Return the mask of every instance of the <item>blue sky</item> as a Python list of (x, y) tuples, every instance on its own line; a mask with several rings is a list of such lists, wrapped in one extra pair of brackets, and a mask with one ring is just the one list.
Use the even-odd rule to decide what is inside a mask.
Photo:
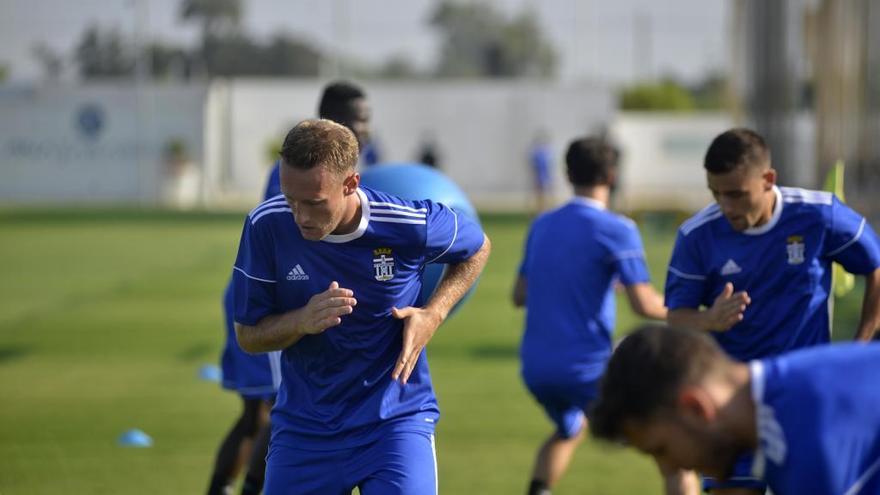
[[(531, 8), (560, 54), (560, 78), (566, 81), (587, 79), (615, 83), (629, 83), (636, 78), (670, 74), (689, 80), (698, 79), (708, 71), (726, 68), (729, 55), (727, 46), (730, 0), (486, 0), (501, 11), (513, 15), (525, 8)], [(392, 55), (404, 55), (420, 67), (429, 67), (436, 60), (440, 36), (426, 24), (436, 0), (245, 0), (244, 27), (254, 35), (262, 38), (281, 31), (303, 36), (326, 50), (336, 50), (368, 62), (378, 62)], [(180, 0), (1, 0), (0, 5), (0, 62), (11, 66), (13, 80), (30, 80), (40, 77), (40, 68), (32, 55), (33, 47), (40, 41), (69, 56), (85, 27), (94, 22), (132, 35), (139, 26), (151, 38), (193, 44), (198, 38), (197, 26), (184, 24), (177, 19)], [(138, 4), (148, 15), (137, 21)], [(635, 45), (642, 46), (641, 55), (636, 55)]]

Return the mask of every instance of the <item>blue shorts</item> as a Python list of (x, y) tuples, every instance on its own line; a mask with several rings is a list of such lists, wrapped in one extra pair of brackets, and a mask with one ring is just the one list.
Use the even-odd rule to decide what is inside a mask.
[(280, 382), (280, 352), (252, 355), (245, 352), (238, 345), (234, 328), (232, 293), (228, 286), (224, 296), (224, 312), (226, 328), (226, 341), (224, 350), (221, 357), (222, 383), (223, 388), (236, 391), (245, 399), (255, 399), (270, 400), (274, 399)]
[(535, 165), (533, 170), (535, 185), (538, 189), (543, 190), (550, 190), (552, 183), (552, 179), (549, 167), (545, 166), (541, 166)]
[(570, 438), (578, 434), (585, 424), (585, 411), (596, 398), (598, 393), (598, 380), (564, 383), (542, 382), (525, 379), (526, 386), (530, 392), (541, 405), (557, 429), (557, 433), (564, 438)]
[(767, 489), (767, 484), (763, 480), (752, 477), (751, 472), (754, 457), (750, 454), (741, 456), (737, 461), (729, 478), (723, 481), (707, 476), (702, 477), (704, 491), (709, 492), (713, 489), (736, 488), (742, 488), (758, 490), (764, 493)]
[(391, 431), (374, 442), (363, 446), (345, 449), (326, 451), (304, 450), (271, 442), (268, 452), (264, 490), (265, 495), (349, 495), (354, 487), (358, 487), (362, 495), (437, 495), (437, 468), (433, 434), (414, 431)]

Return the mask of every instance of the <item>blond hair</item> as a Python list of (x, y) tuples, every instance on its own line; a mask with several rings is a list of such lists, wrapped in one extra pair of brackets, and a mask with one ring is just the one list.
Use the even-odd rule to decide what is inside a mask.
[(300, 169), (307, 170), (317, 166), (323, 166), (335, 174), (344, 175), (354, 169), (358, 161), (359, 151), (357, 140), (351, 130), (344, 126), (326, 119), (309, 119), (301, 122), (291, 129), (284, 140), (280, 154), (282, 161), (285, 165)]

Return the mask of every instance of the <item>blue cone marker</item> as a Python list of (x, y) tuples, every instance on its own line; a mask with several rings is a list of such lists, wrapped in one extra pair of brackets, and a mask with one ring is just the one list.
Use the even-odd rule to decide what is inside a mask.
[(199, 379), (206, 381), (218, 383), (222, 381), (222, 370), (216, 365), (211, 364), (207, 364), (200, 367), (198, 373)]
[(119, 437), (118, 442), (119, 446), (144, 448), (153, 446), (153, 441), (151, 437), (139, 429), (131, 429), (126, 431)]

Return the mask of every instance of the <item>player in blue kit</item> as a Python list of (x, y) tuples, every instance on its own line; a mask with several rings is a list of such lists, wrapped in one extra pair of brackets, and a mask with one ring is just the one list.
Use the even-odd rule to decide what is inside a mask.
[[(866, 219), (842, 203), (831, 193), (776, 186), (776, 173), (771, 167), (769, 150), (759, 134), (747, 129), (732, 129), (718, 136), (709, 147), (705, 158), (708, 186), (717, 201), (681, 225), (672, 254), (666, 284), (666, 298), (671, 326), (709, 332), (729, 355), (741, 361), (774, 356), (790, 350), (828, 343), (830, 338), (831, 261), (839, 262), (848, 272), (864, 275), (866, 280), (861, 321), (856, 334), (857, 340), (870, 340), (880, 324), (880, 242)], [(728, 483), (720, 484), (707, 477), (703, 486), (719, 493), (759, 493), (764, 491), (764, 484), (748, 477), (750, 459), (742, 459), (738, 470)]]
[(755, 452), (750, 469), (752, 476), (765, 480), (775, 495), (880, 495), (880, 391), (875, 380), (880, 374), (880, 344), (839, 344), (808, 348), (744, 364), (729, 358), (706, 333), (657, 327), (642, 329), (625, 338), (612, 355), (592, 418), (595, 435), (608, 439), (623, 440), (670, 468), (695, 469), (721, 480), (733, 475), (737, 461), (744, 454)]
[[(233, 318), (234, 307), (231, 278), (224, 293), (223, 303), (227, 335), (221, 362), (224, 388), (236, 391), (241, 395), (243, 405), (241, 414), (223, 440), (216, 456), (215, 463), (207, 495), (221, 495), (229, 491), (244, 458), (251, 457), (242, 489), (242, 495), (258, 494), (262, 490), (269, 433), (269, 412), (280, 381), (280, 367), (277, 353), (250, 355), (241, 350), (236, 340)], [(336, 81), (325, 86), (318, 107), (318, 115), (346, 126), (354, 133), (360, 146), (368, 141), (370, 132), (369, 126), (370, 110), (364, 91), (352, 83), (344, 81)], [(272, 167), (265, 189), (264, 201), (281, 193), (279, 175), (280, 159)], [(250, 443), (251, 456), (242, 456), (242, 445)]]
[(577, 446), (585, 438), (587, 423), (584, 412), (597, 394), (597, 383), (611, 354), (615, 317), (614, 285), (618, 282), (624, 286), (631, 306), (636, 313), (648, 318), (665, 319), (666, 313), (662, 298), (651, 285), (642, 243), (637, 227), (630, 219), (607, 210), (611, 188), (617, 176), (618, 151), (599, 138), (582, 138), (571, 142), (566, 155), (567, 173), (576, 195), (569, 203), (536, 219), (530, 229), (513, 296), (514, 305), (526, 307), (525, 330), (521, 345), (522, 376), (529, 391), (543, 407), (556, 428), (538, 450), (528, 494), (547, 494), (565, 472)]
[[(327, 120), (303, 121), (289, 132), (283, 144), (280, 180), (283, 194), (264, 202), (247, 216), (234, 269), (235, 319), (239, 344), (248, 352), (282, 351), (282, 383), (271, 418), (273, 431), (268, 454), (265, 490), (267, 494), (348, 494), (356, 485), (363, 494), (435, 494), (437, 485), (433, 433), (439, 413), (423, 349), (452, 307), (473, 284), (487, 260), (491, 245), (476, 223), (443, 205), (429, 201), (409, 201), (359, 186), (357, 141), (349, 129)], [(449, 265), (434, 294), (422, 308), (412, 306), (420, 294), (422, 269), (431, 261)]]
[(242, 489), (242, 495), (258, 494), (262, 490), (265, 452), (268, 444), (269, 412), (280, 382), (280, 353), (276, 352), (258, 355), (248, 355), (237, 345), (232, 316), (233, 298), (231, 283), (224, 292), (223, 300), (226, 329), (226, 341), (221, 359), (222, 385), (225, 389), (236, 391), (242, 398), (242, 412), (222, 441), (216, 456), (207, 495), (225, 495), (231, 492), (236, 476), (242, 467), (246, 467), (246, 474)]
[(553, 172), (554, 154), (549, 142), (549, 138), (544, 130), (540, 130), (535, 136), (529, 150), (528, 156), (533, 188), (535, 213), (539, 214), (546, 210), (548, 197), (552, 191), (553, 185)]

